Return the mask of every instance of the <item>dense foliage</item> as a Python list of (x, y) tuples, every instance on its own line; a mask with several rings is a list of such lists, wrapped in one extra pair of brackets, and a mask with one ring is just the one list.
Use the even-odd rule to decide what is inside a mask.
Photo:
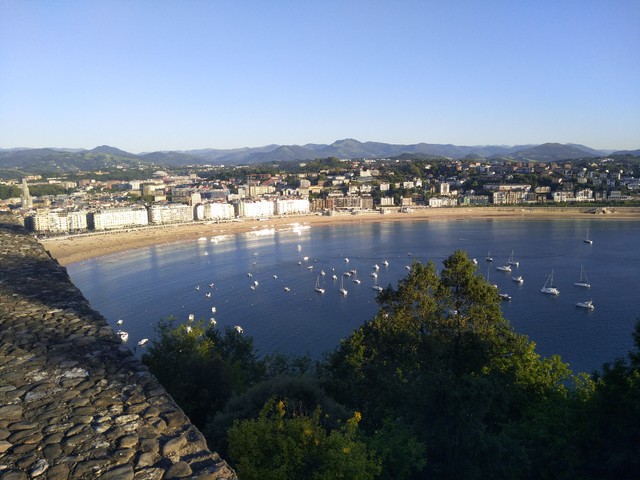
[(407, 277), (379, 294), (380, 311), (316, 366), (307, 358), (257, 357), (251, 340), (229, 329), (223, 334), (201, 322), (175, 326), (170, 322), (161, 322), (160, 337), (143, 359), (195, 423), (203, 429), (212, 446), (230, 460), (242, 478), (412, 478), (513, 478), (517, 479), (574, 478), (635, 478), (640, 472), (640, 322), (634, 334), (636, 350), (590, 377), (584, 374), (574, 377), (559, 357), (543, 358), (535, 353), (535, 344), (513, 330), (502, 316), (498, 292), (481, 277), (463, 252), (457, 251), (445, 261), (441, 273), (433, 263), (414, 263)]

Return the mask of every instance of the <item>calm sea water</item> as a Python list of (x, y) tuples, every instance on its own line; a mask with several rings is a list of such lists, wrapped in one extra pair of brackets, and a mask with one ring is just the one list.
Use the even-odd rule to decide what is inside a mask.
[[(478, 271), (513, 297), (511, 301), (502, 303), (504, 315), (517, 330), (536, 342), (540, 355), (559, 354), (575, 371), (590, 371), (627, 353), (632, 347), (631, 331), (640, 314), (640, 222), (607, 220), (480, 220), (399, 222), (315, 227), (293, 226), (279, 231), (257, 229), (251, 233), (155, 246), (89, 260), (67, 266), (71, 278), (97, 310), (115, 327), (117, 319), (124, 319), (123, 329), (129, 332), (129, 343), (135, 350), (139, 338), (154, 338), (154, 327), (159, 319), (174, 316), (185, 322), (190, 314), (207, 320), (215, 316), (219, 327), (241, 325), (247, 335), (253, 336), (260, 354), (274, 353), (307, 354), (319, 358), (376, 313), (373, 266), (379, 264), (378, 279), (379, 285), (397, 284), (413, 260), (434, 260), (438, 266), (457, 248), (478, 259)], [(514, 272), (524, 277), (524, 284), (516, 284), (509, 273), (498, 272), (495, 267), (506, 263), (512, 251), (520, 264)], [(552, 268), (560, 296), (550, 297), (539, 292)], [(346, 298), (338, 293), (342, 273), (355, 268), (360, 284), (345, 276)], [(592, 286), (588, 289), (573, 286), (583, 265)], [(590, 312), (576, 307), (575, 302), (592, 298), (596, 309)], [(326, 290), (323, 295), (313, 291), (318, 278)], [(582, 242), (588, 230), (593, 245)], [(489, 250), (495, 262), (484, 261)]]

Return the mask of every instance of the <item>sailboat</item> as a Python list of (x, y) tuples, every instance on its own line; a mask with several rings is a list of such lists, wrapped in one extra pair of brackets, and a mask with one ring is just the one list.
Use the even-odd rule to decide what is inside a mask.
[(550, 275), (541, 290), (542, 293), (552, 295), (559, 295), (559, 290), (555, 287), (553, 285), (553, 270), (552, 270)]
[(518, 267), (519, 265), (519, 261), (514, 260), (514, 252), (512, 249), (511, 255), (507, 263), (512, 266)]
[(586, 288), (590, 288), (590, 282), (589, 284), (585, 271), (584, 273), (584, 269), (581, 265), (579, 280), (573, 283), (577, 286)]
[(587, 300), (580, 302), (576, 302), (576, 307), (584, 308), (589, 310), (593, 310), (595, 307), (592, 300)]
[(345, 276), (341, 277), (341, 283), (339, 291), (343, 296), (346, 296), (348, 293), (349, 292), (345, 289), (343, 283), (344, 277)]
[(354, 283), (359, 284), (362, 282), (357, 278), (357, 274), (356, 270), (352, 270), (351, 272), (353, 273), (354, 278), (352, 280)]
[(322, 294), (325, 293), (325, 289), (320, 286), (320, 281), (321, 277), (322, 276), (318, 275), (315, 287), (315, 291)]
[(379, 292), (382, 292), (384, 288), (378, 285), (378, 280), (377, 276), (373, 278), (375, 278), (375, 282), (373, 286), (371, 287), (375, 290)]
[(486, 257), (486, 261), (488, 262), (492, 262), (493, 260), (493, 258), (492, 258), (489, 250), (488, 253)]
[(591, 244), (593, 243), (593, 239), (592, 241), (589, 237), (589, 231), (588, 229), (584, 240), (584, 243)]

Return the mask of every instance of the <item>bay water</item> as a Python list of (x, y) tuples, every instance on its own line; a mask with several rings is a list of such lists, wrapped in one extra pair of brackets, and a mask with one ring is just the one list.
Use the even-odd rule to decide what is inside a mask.
[[(378, 265), (377, 281), (380, 286), (397, 285), (415, 259), (424, 263), (432, 259), (441, 270), (443, 260), (459, 248), (478, 261), (477, 270), (512, 298), (502, 303), (503, 313), (515, 329), (535, 342), (540, 356), (559, 354), (572, 370), (589, 372), (627, 353), (633, 346), (631, 334), (640, 313), (640, 222), (590, 219), (568, 220), (471, 219), (467, 220), (398, 221), (311, 227), (295, 223), (277, 230), (262, 227), (268, 222), (257, 222), (253, 231), (236, 235), (203, 237), (197, 240), (147, 247), (71, 264), (66, 268), (74, 283), (114, 328), (129, 331), (129, 345), (139, 353), (145, 348), (136, 346), (139, 339), (156, 337), (154, 328), (160, 319), (172, 316), (186, 323), (190, 314), (208, 321), (215, 317), (218, 328), (240, 325), (246, 335), (252, 336), (259, 353), (309, 354), (317, 360), (377, 312), (374, 265)], [(539, 292), (552, 270), (560, 295), (553, 297)], [(495, 267), (506, 264), (512, 253), (520, 265), (510, 273), (498, 271)], [(582, 266), (592, 288), (575, 287)], [(593, 299), (595, 310), (578, 309), (575, 303)], [(360, 284), (354, 282), (355, 276), (343, 277), (343, 273), (354, 269)], [(348, 293), (345, 297), (339, 293), (341, 278)], [(512, 280), (515, 274), (525, 278), (521, 285)], [(322, 295), (314, 290), (317, 283), (326, 290)], [(588, 231), (593, 244), (584, 243)], [(494, 262), (484, 260), (489, 251)], [(120, 318), (124, 321), (120, 328), (115, 325)]]

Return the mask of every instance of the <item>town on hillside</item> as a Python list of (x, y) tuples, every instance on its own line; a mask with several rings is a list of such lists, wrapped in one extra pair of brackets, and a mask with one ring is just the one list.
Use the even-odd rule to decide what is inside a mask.
[(289, 162), (244, 166), (210, 166), (195, 165), (177, 168), (121, 165), (102, 170), (51, 175), (42, 174), (0, 179), (0, 209), (13, 211), (23, 217), (25, 227), (39, 235), (63, 235), (194, 222), (217, 222), (312, 214), (330, 215), (369, 212), (385, 213), (425, 208), (507, 205), (547, 206), (588, 205), (595, 207), (640, 204), (640, 163), (611, 158), (605, 158), (560, 162), (531, 162), (437, 159), (425, 158), (359, 159), (340, 160), (334, 157), (298, 163)]

